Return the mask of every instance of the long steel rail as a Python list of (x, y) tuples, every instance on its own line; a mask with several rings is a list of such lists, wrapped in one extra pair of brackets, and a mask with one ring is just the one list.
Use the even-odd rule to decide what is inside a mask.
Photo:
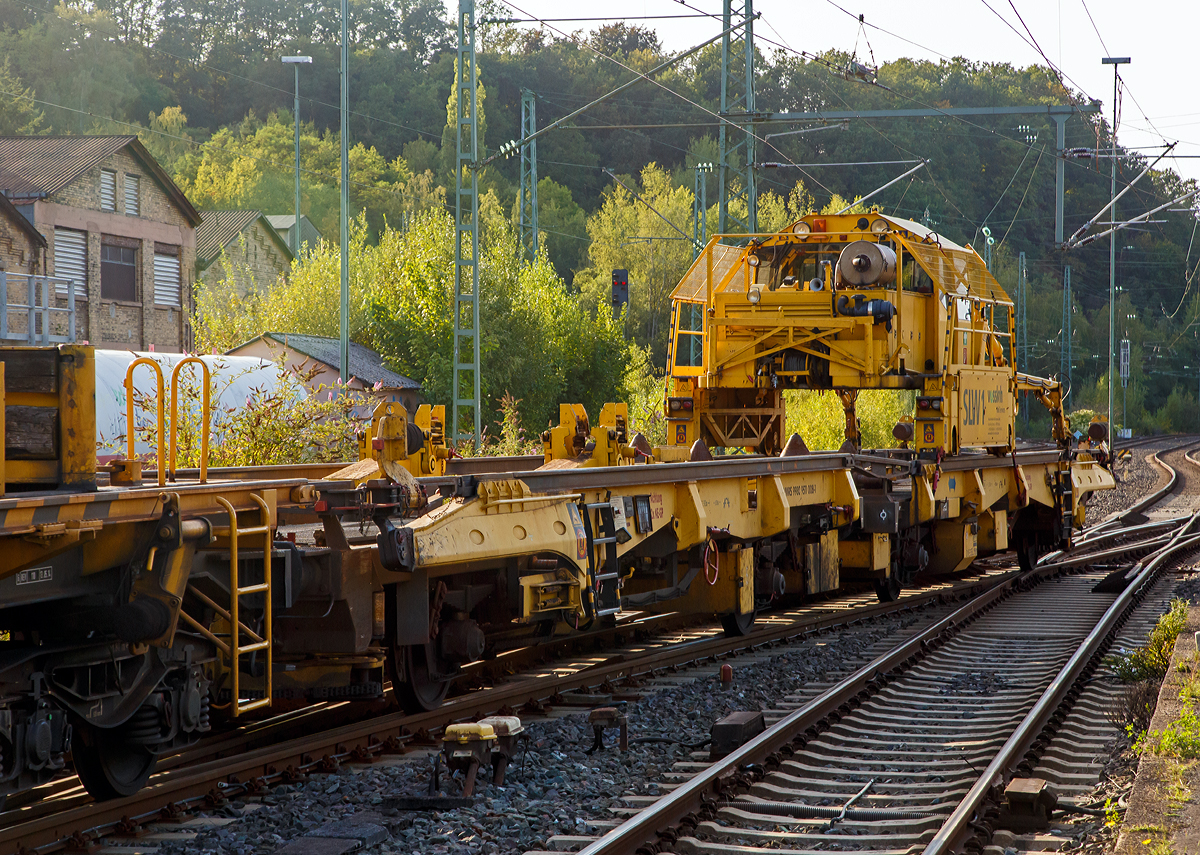
[[(725, 758), (713, 764), (580, 851), (580, 855), (630, 855), (670, 850), (672, 842), (712, 813), (721, 799), (749, 787), (761, 773), (761, 768), (794, 743), (803, 744), (829, 723), (830, 716), (858, 706), (863, 700), (946, 642), (951, 636), (1015, 591), (1062, 572), (1053, 562), (1047, 562), (1022, 575), (1003, 580), (945, 618), (881, 656), (790, 714)], [(945, 855), (960, 846), (970, 834), (981, 806), (1025, 756), (1081, 676), (1096, 665), (1110, 634), (1122, 623), (1172, 557), (1184, 551), (1200, 551), (1200, 535), (1191, 533), (1200, 521), (1199, 512), (1181, 522), (1166, 543), (1157, 543), (1151, 557), (1135, 566), (1135, 578), (1114, 601), (1053, 679), (928, 845), (922, 855)], [(1155, 454), (1155, 459), (1172, 474), (1169, 482), (1139, 503), (1143, 510), (1173, 492), (1179, 484), (1178, 473)], [(1133, 543), (1127, 550), (1140, 550), (1143, 544)], [(1200, 466), (1189, 453), (1188, 461)]]

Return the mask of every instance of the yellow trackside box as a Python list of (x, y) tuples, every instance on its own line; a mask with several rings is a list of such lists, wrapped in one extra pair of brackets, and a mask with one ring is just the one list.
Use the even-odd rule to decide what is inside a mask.
[(3, 367), (4, 459), (0, 491), (69, 488), (73, 490), (90, 490), (96, 487), (95, 426), (95, 365), (93, 347), (79, 345), (64, 345), (56, 347), (0, 347), (0, 363)]

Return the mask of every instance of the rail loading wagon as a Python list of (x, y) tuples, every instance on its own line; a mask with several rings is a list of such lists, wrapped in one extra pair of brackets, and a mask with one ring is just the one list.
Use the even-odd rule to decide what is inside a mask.
[[(782, 595), (829, 592), (850, 579), (871, 579), (885, 599), (922, 569), (953, 572), (980, 556), (1015, 546), (1027, 564), (1041, 549), (1068, 544), (1088, 492), (1113, 486), (1111, 474), (1094, 454), (1071, 446), (1055, 383), (1017, 375), (1011, 364), (1011, 304), (969, 250), (941, 242), (949, 261), (931, 274), (907, 244), (934, 242), (889, 218), (886, 232), (833, 218), (805, 223), (825, 248), (805, 289), (796, 286), (808, 262), (787, 266), (800, 226), (735, 247), (712, 241), (675, 294), (673, 345), (664, 413), (672, 430), (658, 448), (630, 430), (625, 405), (607, 404), (592, 422), (580, 405), (566, 405), (544, 435), (542, 456), (452, 460), (441, 408), (380, 405), (363, 432), (357, 464), (185, 470), (174, 467), (168, 403), (185, 381), (178, 369), (160, 382), (151, 462), (128, 457), (96, 472), (90, 347), (1, 348), (6, 432), (0, 522), (0, 792), (25, 790), (58, 775), (69, 751), (85, 785), (98, 798), (124, 794), (142, 787), (159, 757), (223, 722), (318, 698), (377, 699), (388, 681), (407, 708), (436, 707), (463, 665), (550, 636), (656, 608), (719, 615), (728, 633), (746, 633), (758, 611)], [(847, 444), (836, 452), (808, 453), (800, 437), (784, 438), (781, 395), (784, 388), (822, 388), (824, 383), (848, 405)], [(910, 431), (898, 425), (896, 449), (859, 448), (851, 392), (876, 387), (915, 389), (919, 402)], [(1019, 450), (1011, 437), (1016, 393), (1029, 388), (1054, 411), (1058, 446)], [(833, 268), (856, 240), (896, 246), (896, 278), (851, 284)], [(987, 374), (1001, 408), (1003, 425), (973, 429), (971, 372)], [(961, 263), (974, 279), (943, 279)], [(151, 359), (129, 370), (161, 372)]]

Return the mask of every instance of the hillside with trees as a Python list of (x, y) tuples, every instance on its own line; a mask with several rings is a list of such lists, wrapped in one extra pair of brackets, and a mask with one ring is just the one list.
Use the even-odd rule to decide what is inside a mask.
[[(480, 176), (485, 229), (484, 384), (489, 400), (512, 394), (531, 432), (544, 426), (559, 398), (595, 404), (629, 389), (654, 390), (645, 377), (664, 362), (669, 293), (689, 262), (695, 164), (716, 161), (721, 50), (714, 43), (660, 75), (661, 86), (642, 83), (539, 140), (541, 259), (531, 266), (518, 260), (514, 231), (517, 159), (495, 161)], [(328, 238), (338, 234), (338, 2), (334, 0), (71, 0), (55, 6), (40, 1), (0, 6), (0, 133), (136, 132), (199, 208), (244, 207), (282, 214), (292, 207), (292, 71), (279, 57), (307, 53), (315, 60), (300, 71), (304, 210)], [(1101, 408), (1107, 396), (1108, 240), (1065, 254), (1053, 245), (1055, 129), (1049, 117), (1026, 117), (857, 120), (821, 133), (775, 137), (759, 152), (762, 160), (784, 165), (760, 171), (760, 224), (765, 230), (875, 189), (908, 168), (893, 162), (927, 157), (929, 167), (871, 200), (886, 212), (929, 223), (955, 241), (980, 246), (985, 225), (994, 237), (993, 270), (1010, 293), (1015, 291), (1018, 254), (1025, 252), (1029, 274), (1028, 329), (1031, 374), (1059, 374), (1062, 345), (1064, 265), (1072, 267), (1072, 409)], [(355, 213), (353, 336), (383, 352), (393, 367), (423, 382), (434, 400), (448, 399), (453, 180), (450, 94), (455, 36), (438, 0), (363, 0), (351, 4), (351, 203)], [(1133, 365), (1125, 424), (1144, 431), (1200, 429), (1200, 295), (1193, 287), (1199, 262), (1194, 209), (1155, 216), (1157, 222), (1119, 233), (1117, 336), (1132, 341)], [(479, 7), (481, 142), (488, 153), (519, 135), (521, 90), (533, 91), (543, 127), (667, 57), (654, 30), (619, 23), (567, 36), (503, 24), (512, 11), (492, 1)], [(839, 49), (807, 57), (762, 41), (757, 59), (757, 106), (766, 112), (1087, 103), (1048, 69), (973, 62), (898, 60), (878, 68), (877, 85), (835, 74), (853, 58)], [(336, 326), (337, 248), (312, 247), (288, 286), (246, 303), (216, 287), (198, 298), (205, 347), (224, 347), (268, 327), (326, 334)], [(1066, 160), (1066, 234), (1073, 232), (1109, 200), (1109, 160)], [(1191, 184), (1168, 169), (1154, 171), (1121, 200), (1122, 216), (1144, 212), (1183, 193)], [(1100, 113), (1070, 117), (1065, 145), (1088, 149), (1109, 146), (1109, 126)], [(614, 319), (605, 307), (613, 267), (630, 269), (631, 303), (627, 315)], [(1128, 182), (1147, 164), (1143, 153), (1125, 152), (1118, 178)], [(708, 232), (716, 230), (717, 178), (707, 176)], [(653, 213), (626, 189), (631, 187), (671, 223)], [(758, 136), (797, 128), (761, 125)]]

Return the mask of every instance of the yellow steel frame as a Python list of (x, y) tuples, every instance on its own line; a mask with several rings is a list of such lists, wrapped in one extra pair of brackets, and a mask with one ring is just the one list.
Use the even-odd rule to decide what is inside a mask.
[(207, 483), (207, 470), (211, 423), (211, 404), (210, 399), (211, 377), (209, 366), (200, 357), (188, 356), (178, 362), (172, 371), (171, 382), (170, 453), (170, 477), (174, 480), (176, 472), (177, 431), (178, 425), (177, 412), (179, 377), (181, 369), (188, 364), (199, 364), (202, 370), (202, 406), (203, 428), (201, 435), (201, 452), (199, 464), (199, 483)]
[[(270, 505), (256, 494), (250, 494), (258, 505), (262, 518), (261, 525), (239, 529), (236, 509), (221, 496), (216, 499), (229, 516), (230, 526), (213, 529), (214, 536), (229, 538), (230, 564), (230, 604), (228, 610), (192, 586), (190, 592), (212, 609), (230, 628), (227, 642), (185, 612), (180, 613), (186, 622), (214, 644), (223, 655), (231, 677), (231, 717), (271, 705), (273, 696), (272, 597), (271, 574), (271, 557), (273, 545), (273, 525)], [(242, 586), (239, 577), (239, 537), (261, 535), (264, 539), (264, 579), (262, 583)], [(241, 700), (240, 657), (259, 651), (265, 653), (265, 685), (263, 698)], [(264, 594), (264, 618), (263, 635), (259, 635), (240, 620), (240, 597), (257, 593)], [(241, 638), (243, 634), (251, 640), (243, 645)]]
[(139, 357), (131, 362), (127, 369), (124, 384), (126, 395), (126, 408), (127, 460), (132, 461), (136, 460), (135, 451), (135, 435), (133, 375), (137, 366), (146, 365), (152, 368), (156, 379), (157, 395), (156, 450), (158, 483), (160, 487), (165, 486), (166, 480), (165, 455), (166, 451), (164, 422), (165, 396), (163, 373), (158, 363), (149, 357)]

